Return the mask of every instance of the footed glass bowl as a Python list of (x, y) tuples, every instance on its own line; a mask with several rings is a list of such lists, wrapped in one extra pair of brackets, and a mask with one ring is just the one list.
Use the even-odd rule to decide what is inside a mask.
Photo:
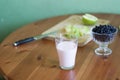
[(117, 29), (115, 28), (116, 29), (115, 32), (107, 34), (107, 33), (102, 34), (100, 33), (94, 32), (92, 29), (92, 33), (93, 41), (95, 41), (99, 46), (96, 50), (95, 48), (95, 53), (98, 55), (108, 56), (109, 55), (113, 52), (112, 51), (109, 47), (108, 49), (108, 46), (114, 39), (117, 33)]

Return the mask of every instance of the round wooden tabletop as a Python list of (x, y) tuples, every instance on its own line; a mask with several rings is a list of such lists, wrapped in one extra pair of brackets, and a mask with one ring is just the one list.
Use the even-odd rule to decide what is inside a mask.
[[(67, 18), (72, 15), (63, 15), (65, 16), (60, 16), (43, 20), (37, 21), (30, 24), (24, 26), (10, 34), (0, 45), (0, 66), (1, 68), (10, 80), (120, 80), (120, 62), (119, 64), (120, 58), (120, 52), (119, 54), (120, 46), (119, 48), (120, 42), (120, 35), (118, 34), (114, 42), (109, 46), (112, 50), (113, 51), (112, 54), (108, 57), (104, 57), (98, 56), (95, 54), (94, 53), (94, 49), (98, 47), (93, 41), (89, 42), (88, 44), (83, 47), (78, 47), (78, 49), (76, 59), (75, 68), (71, 70), (63, 70), (59, 68), (59, 63), (56, 49), (55, 44), (55, 42), (50, 40), (44, 39), (39, 40), (24, 44), (14, 48), (13, 43), (14, 42), (18, 40), (33, 36), (40, 34), (46, 30), (50, 28), (58, 23), (63, 20)], [(100, 18), (105, 19), (110, 21), (110, 24), (117, 27), (120, 25), (120, 15), (116, 14), (92, 14)], [(81, 14), (76, 14), (79, 15), (83, 15)]]

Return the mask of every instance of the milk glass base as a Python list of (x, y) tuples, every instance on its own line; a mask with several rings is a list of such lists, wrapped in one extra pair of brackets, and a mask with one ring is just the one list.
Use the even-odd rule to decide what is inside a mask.
[(60, 66), (61, 69), (66, 70), (70, 70), (74, 68), (74, 66), (68, 67)]
[(98, 55), (107, 56), (111, 54), (112, 52), (112, 50), (108, 48), (97, 48), (96, 50), (95, 48), (95, 53)]

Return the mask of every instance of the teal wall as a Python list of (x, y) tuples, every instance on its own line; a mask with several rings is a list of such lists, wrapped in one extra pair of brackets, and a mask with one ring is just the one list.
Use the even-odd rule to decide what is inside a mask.
[(87, 12), (94, 13), (92, 12), (97, 13), (113, 13), (120, 14), (120, 10), (119, 6), (120, 4), (120, 0), (0, 0), (0, 41), (1, 41), (9, 34), (13, 31), (19, 28), (24, 25), (34, 21), (51, 17), (61, 15), (67, 14), (80, 13), (85, 13)]

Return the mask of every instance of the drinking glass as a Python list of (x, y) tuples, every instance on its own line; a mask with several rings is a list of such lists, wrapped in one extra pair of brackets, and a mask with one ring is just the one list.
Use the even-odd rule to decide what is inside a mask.
[(69, 70), (74, 68), (75, 64), (76, 55), (77, 51), (78, 43), (78, 39), (74, 37), (70, 38), (66, 38), (65, 35), (66, 34), (58, 33), (55, 38), (56, 47), (58, 55), (60, 68), (65, 70)]

